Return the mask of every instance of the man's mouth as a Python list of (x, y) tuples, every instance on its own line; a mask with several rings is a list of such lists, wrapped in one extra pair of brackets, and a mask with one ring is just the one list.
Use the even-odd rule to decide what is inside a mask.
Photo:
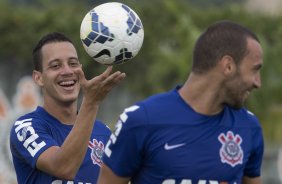
[(77, 81), (75, 80), (69, 80), (67, 81), (62, 81), (58, 83), (60, 86), (67, 90), (72, 90), (74, 87)]
[(73, 86), (76, 82), (77, 81), (71, 80), (69, 81), (65, 81), (59, 82), (59, 85), (65, 87)]

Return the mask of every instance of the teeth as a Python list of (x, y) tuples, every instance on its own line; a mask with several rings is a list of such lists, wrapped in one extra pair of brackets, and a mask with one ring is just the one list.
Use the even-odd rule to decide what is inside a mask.
[(62, 81), (64, 82), (60, 82), (60, 86), (61, 85), (65, 86), (72, 85), (76, 82), (72, 81)]

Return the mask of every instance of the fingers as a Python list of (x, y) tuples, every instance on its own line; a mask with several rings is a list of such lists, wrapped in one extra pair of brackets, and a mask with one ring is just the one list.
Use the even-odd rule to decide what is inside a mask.
[(99, 78), (97, 79), (103, 81), (104, 80), (111, 74), (112, 70), (112, 68), (114, 67), (111, 66), (107, 67), (107, 68), (103, 73), (96, 77), (97, 78)]
[(107, 76), (105, 75), (101, 77), (103, 78), (100, 78), (100, 86), (104, 88), (105, 91), (109, 91), (115, 86), (118, 84), (125, 78), (126, 74), (119, 71), (117, 71), (111, 74), (107, 74)]
[(106, 75), (107, 76), (111, 73), (113, 66), (108, 66), (107, 69), (100, 75)]
[(103, 85), (115, 85), (113, 84), (118, 83), (126, 77), (125, 73), (121, 73), (120, 71), (117, 71), (113, 73), (110, 72), (112, 72), (112, 68), (114, 67), (110, 66), (103, 72), (103, 73), (98, 76), (95, 77), (91, 80), (98, 82), (98, 81)]
[(117, 84), (118, 83), (122, 81), (126, 76), (126, 74), (119, 71), (116, 72), (112, 74), (108, 77), (105, 79), (105, 83), (107, 83), (111, 85)]
[(84, 97), (88, 99), (94, 103), (101, 102), (113, 88), (119, 84), (126, 76), (125, 73), (118, 71), (112, 73), (112, 68), (114, 67), (110, 66), (101, 74), (95, 77), (90, 80), (83, 79), (86, 80), (85, 84), (86, 85), (82, 85), (82, 89), (84, 93)]
[(122, 72), (118, 71), (114, 73), (109, 76), (103, 81), (103, 85), (106, 91), (110, 91), (110, 90), (121, 82), (125, 77), (126, 76), (125, 73), (120, 73)]

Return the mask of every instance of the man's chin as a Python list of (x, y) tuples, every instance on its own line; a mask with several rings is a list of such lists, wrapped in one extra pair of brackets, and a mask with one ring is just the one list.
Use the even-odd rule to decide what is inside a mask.
[(240, 103), (238, 100), (237, 102), (229, 103), (225, 103), (232, 108), (237, 110), (243, 108), (244, 106), (244, 101), (240, 101)]
[(231, 107), (237, 110), (242, 109), (240, 108), (244, 107), (244, 103), (243, 102), (241, 103), (236, 103), (232, 105), (230, 105)]
[(78, 97), (73, 95), (71, 96), (67, 95), (62, 98), (62, 102), (65, 104), (71, 104), (76, 102), (78, 98)]

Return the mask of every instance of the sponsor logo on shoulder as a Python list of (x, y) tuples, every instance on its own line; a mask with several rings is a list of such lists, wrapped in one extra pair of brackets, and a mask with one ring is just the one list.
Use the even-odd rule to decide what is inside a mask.
[(43, 147), (47, 144), (44, 141), (38, 142), (38, 138), (39, 138), (38, 134), (37, 134), (32, 126), (32, 120), (31, 118), (29, 119), (19, 120), (15, 122), (14, 127), (15, 125), (15, 129), (14, 129), (18, 139), (21, 142), (23, 142), (23, 145), (30, 154), (33, 158), (37, 152)]

